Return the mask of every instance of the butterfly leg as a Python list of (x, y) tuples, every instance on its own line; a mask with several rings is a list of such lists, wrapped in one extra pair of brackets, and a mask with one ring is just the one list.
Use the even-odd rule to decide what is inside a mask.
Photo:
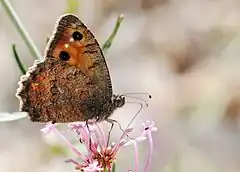
[(93, 153), (92, 146), (91, 134), (88, 121), (87, 119), (86, 124), (87, 128), (89, 132), (89, 145), (90, 151), (92, 151)]
[(53, 124), (55, 124), (57, 122), (54, 120), (50, 122)]
[(106, 119), (107, 122), (111, 124), (111, 126), (108, 132), (107, 144), (107, 148), (108, 147), (110, 139), (111, 132), (114, 126), (114, 122), (117, 120), (110, 119)]
[(107, 145), (108, 143), (110, 138), (110, 134), (113, 128), (115, 122), (119, 127), (120, 129), (127, 137), (128, 138), (131, 140), (134, 140), (134, 138), (130, 137), (122, 127), (120, 123), (116, 120), (112, 119), (106, 119), (107, 122), (111, 124), (111, 125), (109, 132)]

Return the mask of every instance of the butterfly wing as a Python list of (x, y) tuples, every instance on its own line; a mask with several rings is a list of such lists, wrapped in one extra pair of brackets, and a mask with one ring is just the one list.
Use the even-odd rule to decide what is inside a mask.
[(92, 34), (75, 15), (68, 14), (61, 17), (57, 23), (53, 35), (50, 39), (45, 54), (44, 62), (36, 61), (34, 66), (29, 69), (26, 75), (22, 77), (21, 81), (19, 82), (20, 86), (18, 90), (17, 95), (21, 101), (20, 110), (29, 112), (29, 115), (32, 121), (49, 122), (47, 121), (63, 122), (84, 121), (88, 119), (106, 116), (110, 114), (112, 110), (111, 100), (112, 94), (112, 88), (109, 74), (104, 57), (96, 40)]
[(104, 91), (107, 98), (112, 98), (112, 88), (110, 76), (105, 60), (99, 45), (94, 36), (86, 26), (82, 23), (78, 17), (72, 14), (64, 14), (57, 22), (51, 38), (49, 40), (48, 45), (45, 52), (45, 57), (53, 57), (59, 59), (63, 58), (68, 56), (67, 60), (64, 59), (68, 64), (73, 65), (80, 69), (85, 75), (93, 78), (99, 85)]

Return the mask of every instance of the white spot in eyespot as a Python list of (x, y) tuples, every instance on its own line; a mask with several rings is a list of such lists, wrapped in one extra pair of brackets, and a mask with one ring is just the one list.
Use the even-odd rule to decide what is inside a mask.
[(66, 48), (69, 48), (69, 44), (64, 44), (65, 49)]
[(73, 23), (75, 24), (72, 24), (72, 28), (75, 29), (77, 28), (77, 24)]
[(64, 90), (62, 88), (58, 87), (57, 86), (58, 91), (62, 94), (64, 93)]
[(71, 37), (69, 41), (71, 42), (74, 42), (74, 39), (72, 38)]

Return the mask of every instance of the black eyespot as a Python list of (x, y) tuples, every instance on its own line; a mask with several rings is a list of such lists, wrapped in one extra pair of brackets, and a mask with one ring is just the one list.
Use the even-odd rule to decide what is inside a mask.
[(65, 51), (61, 51), (59, 55), (59, 58), (64, 61), (68, 61), (70, 58), (70, 57), (69, 53)]
[(83, 36), (80, 32), (76, 31), (72, 34), (72, 36), (75, 41), (79, 41), (82, 40)]

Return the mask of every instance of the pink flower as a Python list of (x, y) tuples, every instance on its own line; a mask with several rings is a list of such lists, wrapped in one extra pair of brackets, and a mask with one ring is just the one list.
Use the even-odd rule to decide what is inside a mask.
[(53, 130), (56, 126), (56, 124), (52, 124), (51, 122), (47, 124), (46, 125), (46, 126), (40, 130), (44, 133), (42, 134), (46, 134)]
[(69, 148), (76, 154), (80, 161), (76, 161), (72, 157), (65, 162), (74, 164), (75, 169), (86, 172), (100, 172), (106, 170), (110, 172), (114, 163), (116, 162), (116, 157), (117, 153), (121, 148), (129, 145), (133, 145), (134, 149), (134, 172), (138, 172), (139, 165), (138, 158), (138, 143), (147, 139), (149, 140), (150, 149), (147, 161), (144, 172), (147, 172), (149, 169), (149, 167), (153, 150), (153, 144), (151, 132), (158, 130), (154, 125), (154, 121), (147, 121), (142, 125), (144, 126), (142, 134), (138, 137), (131, 139), (128, 136), (129, 133), (133, 131), (133, 128), (128, 128), (124, 130), (124, 134), (121, 135), (119, 141), (116, 143), (110, 143), (112, 144), (107, 143), (107, 139), (108, 140), (101, 127), (98, 123), (90, 124), (87, 126), (85, 122), (80, 122), (70, 123), (69, 126), (70, 132), (75, 132), (80, 143), (84, 145), (87, 151), (85, 154), (81, 152), (71, 143), (66, 138), (61, 132), (57, 129), (55, 124), (47, 124), (44, 129), (42, 129), (43, 133), (47, 133), (53, 131), (59, 135), (66, 143)]
[(88, 165), (87, 167), (83, 167), (82, 170), (85, 172), (92, 172), (101, 171), (105, 170), (101, 167), (99, 167), (98, 161), (94, 161), (93, 163)]
[(148, 120), (144, 123), (142, 123), (143, 127), (144, 127), (144, 131), (143, 131), (142, 135), (147, 135), (149, 143), (149, 152), (147, 162), (145, 166), (144, 171), (147, 172), (149, 171), (149, 168), (152, 156), (153, 150), (153, 146), (152, 133), (153, 131), (157, 131), (157, 127), (156, 129), (154, 121), (150, 121)]

